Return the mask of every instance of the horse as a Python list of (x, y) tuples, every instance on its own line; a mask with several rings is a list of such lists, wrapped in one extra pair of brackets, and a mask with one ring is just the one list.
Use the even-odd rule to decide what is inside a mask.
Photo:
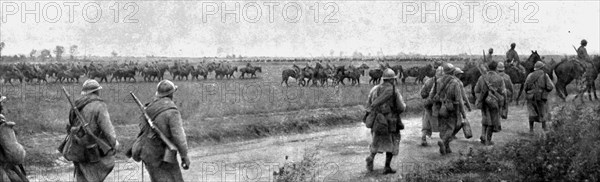
[(237, 66), (232, 66), (234, 67), (230, 67), (225, 73), (225, 77), (226, 75), (229, 80), (231, 77), (235, 78), (234, 74), (237, 70), (238, 72), (238, 70)]
[[(342, 83), (342, 85), (346, 85), (343, 83), (343, 79), (347, 78), (351, 80), (353, 86), (357, 84), (360, 85), (360, 78), (361, 74), (363, 77), (365, 74), (365, 70), (369, 69), (369, 68), (366, 64), (362, 64), (361, 66), (357, 68), (351, 67), (347, 70), (341, 73), (344, 73), (342, 74), (336, 74), (339, 79), (337, 84)], [(339, 73), (339, 71), (335, 71), (338, 73)]]
[(479, 68), (475, 62), (467, 61), (462, 69), (464, 73), (459, 75), (458, 77), (461, 81), (462, 82), (464, 87), (471, 86), (471, 93), (474, 99), (476, 96), (474, 90), (478, 80), (481, 75)]
[(404, 74), (406, 76), (402, 77), (402, 82), (405, 83), (406, 78), (409, 77), (415, 77), (415, 84), (420, 83), (424, 83), (424, 78), (427, 77), (432, 77), (436, 74), (435, 73), (434, 65), (430, 64), (427, 64), (427, 65), (419, 67), (419, 66), (412, 67), (405, 71)]
[[(294, 69), (297, 71), (298, 75), (297, 80), (299, 81), (298, 83), (303, 85), (304, 86), (308, 86), (310, 82), (310, 81), (314, 79), (313, 77), (315, 72), (314, 68), (307, 66), (305, 68), (301, 69), (296, 65), (293, 65)], [(309, 80), (304, 80), (305, 78)]]
[(197, 68), (192, 71), (191, 73), (192, 77), (192, 81), (195, 77), (196, 80), (199, 80), (199, 76), (202, 76), (206, 81), (208, 73), (207, 69), (206, 69), (200, 65), (197, 65)]
[(591, 68), (586, 69), (585, 65), (573, 59), (563, 58), (560, 63), (555, 65), (552, 70), (556, 75), (557, 79), (555, 87), (556, 87), (557, 95), (565, 102), (568, 95), (568, 92), (566, 88), (573, 80), (578, 79), (585, 75), (585, 79), (586, 83), (585, 88), (578, 93), (576, 97), (588, 90), (589, 96), (590, 101), (591, 99), (591, 92), (594, 91), (594, 95), (597, 100), (598, 98), (595, 92), (595, 79), (597, 78), (600, 67), (600, 58), (596, 55), (593, 60), (593, 64)]
[(238, 70), (242, 73), (241, 74), (239, 78), (244, 78), (245, 74), (250, 74), (251, 76), (249, 77), (253, 78), (251, 77), (256, 77), (256, 72), (262, 73), (262, 71), (261, 67), (245, 67)]
[(297, 80), (298, 82), (298, 76), (297, 71), (296, 71), (292, 69), (286, 69), (282, 71), (282, 82), (280, 84), (281, 86), (284, 82), (289, 88), (288, 82), (288, 79), (291, 77)]
[(89, 68), (89, 69), (87, 73), (88, 76), (87, 77), (91, 79), (100, 78), (100, 81), (98, 82), (102, 82), (102, 80), (105, 80), (103, 81), (108, 82), (107, 76), (111, 74), (110, 73), (108, 70), (106, 70), (99, 68)]
[(119, 69), (114, 72), (112, 77), (111, 78), (110, 82), (112, 82), (113, 79), (116, 79), (118, 83), (119, 82), (123, 79), (123, 81), (128, 81), (132, 79), (133, 79), (133, 82), (136, 82), (135, 75), (136, 75), (137, 67), (131, 67), (133, 68), (129, 68)]
[(371, 83), (375, 85), (380, 83), (383, 72), (381, 69), (374, 69), (369, 71), (369, 76), (372, 78), (369, 80), (369, 84), (371, 84)]
[[(586, 73), (584, 73), (585, 85), (583, 89), (579, 90), (579, 93), (575, 96), (574, 100), (578, 97), (585, 93), (586, 90), (588, 92), (588, 96), (590, 101), (592, 100), (592, 93), (593, 91), (594, 98), (598, 101), (598, 97), (596, 91), (595, 81), (598, 77), (598, 75), (600, 72), (600, 57), (596, 55), (593, 59), (592, 62), (592, 67), (588, 67), (588, 69), (586, 69)], [(584, 102), (584, 100), (582, 96), (580, 101)]]

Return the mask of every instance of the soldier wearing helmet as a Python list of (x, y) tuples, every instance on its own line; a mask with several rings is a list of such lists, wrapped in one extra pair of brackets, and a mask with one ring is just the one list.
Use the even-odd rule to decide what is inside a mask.
[[(114, 169), (115, 163), (115, 155), (119, 146), (114, 128), (109, 116), (107, 105), (100, 96), (100, 91), (103, 89), (95, 79), (88, 79), (83, 84), (81, 93), (82, 97), (76, 100), (74, 104), (81, 114), (87, 123), (87, 127), (94, 133), (101, 133), (97, 136), (111, 146), (112, 150), (105, 153), (101, 152), (87, 152), (90, 151), (99, 151), (98, 146), (95, 142), (77, 142), (73, 144), (88, 148), (83, 154), (85, 159), (81, 161), (73, 161), (76, 181), (104, 181), (109, 174)], [(79, 129), (82, 126), (74, 110), (69, 111), (69, 123), (67, 127), (67, 132), (70, 137), (74, 138), (78, 138), (77, 141), (86, 141), (86, 138), (90, 138), (85, 134), (80, 134)], [(71, 147), (74, 145), (60, 145), (66, 147)]]
[[(462, 101), (463, 105), (459, 105), (459, 113), (460, 115), (458, 123), (462, 123), (459, 127), (454, 130), (453, 135), (453, 139), (456, 139), (456, 135), (464, 125), (462, 125), (463, 121), (461, 120), (465, 120), (467, 119), (466, 112), (471, 112), (472, 108), (468, 98), (467, 93), (462, 82), (463, 81), (459, 82), (461, 90)], [(453, 76), (454, 76), (460, 80), (461, 77), (464, 72), (459, 67), (455, 67), (455, 72), (454, 70)]]
[[(496, 73), (498, 63), (493, 61), (489, 63), (488, 68), (489, 71), (485, 74), (481, 75), (476, 84), (474, 91), (477, 97), (476, 102), (477, 109), (481, 109), (482, 115), (482, 133), (480, 138), (481, 142), (487, 145), (493, 145), (492, 138), (492, 133), (501, 131), (500, 116), (500, 108), (506, 106), (504, 98), (506, 98), (506, 88), (504, 82), (497, 72)], [(488, 101), (493, 101), (487, 98), (493, 94), (493, 98), (497, 98), (496, 102), (486, 102)]]
[(543, 71), (544, 63), (539, 61), (534, 64), (534, 71), (528, 75), (524, 84), (524, 90), (526, 94), (527, 105), (527, 109), (529, 117), (529, 132), (533, 134), (534, 128), (534, 122), (541, 122), (543, 130), (547, 132), (546, 119), (547, 121), (548, 111), (547, 96), (554, 88), (554, 84), (547, 74)]
[(433, 132), (439, 132), (438, 125), (437, 117), (432, 117), (432, 110), (433, 102), (427, 102), (431, 100), (430, 94), (433, 92), (437, 78), (443, 77), (443, 67), (439, 66), (436, 70), (435, 76), (432, 78), (426, 80), (423, 86), (420, 91), (421, 97), (425, 100), (423, 117), (422, 118), (422, 131), (421, 146), (428, 146), (427, 140), (427, 136), (431, 137)]
[(460, 130), (460, 122), (458, 119), (460, 115), (460, 107), (464, 106), (462, 94), (462, 87), (459, 79), (454, 76), (456, 69), (452, 64), (447, 63), (443, 63), (442, 66), (444, 74), (436, 80), (436, 87), (432, 91), (431, 96), (433, 101), (432, 112), (432, 116), (437, 118), (441, 141), (437, 141), (441, 155), (452, 153), (450, 146), (450, 142), (453, 140), (455, 131)]
[(585, 47), (587, 46), (587, 42), (584, 38), (583, 40), (581, 40), (580, 46), (577, 50), (577, 56), (578, 60), (585, 62), (590, 62), (590, 58)]
[(393, 157), (399, 153), (399, 146), (401, 137), (399, 132), (404, 128), (399, 115), (404, 111), (406, 106), (398, 89), (395, 88), (394, 82), (396, 78), (395, 72), (389, 68), (384, 71), (382, 76), (383, 82), (370, 90), (367, 102), (367, 110), (368, 114), (365, 123), (368, 128), (371, 128), (372, 142), (369, 147), (370, 149), (370, 154), (366, 159), (366, 165), (369, 172), (373, 170), (373, 162), (377, 153), (386, 153), (386, 159), (385, 163), (384, 174), (391, 174), (397, 172), (391, 168), (391, 161)]
[[(188, 146), (182, 120), (181, 115), (177, 107), (173, 101), (173, 94), (177, 91), (178, 87), (168, 80), (162, 80), (157, 86), (157, 90), (152, 101), (146, 104), (145, 111), (153, 120), (156, 127), (164, 133), (173, 143), (177, 147), (182, 163), (182, 167), (187, 170), (190, 164), (188, 153)], [(165, 181), (184, 181), (175, 155), (168, 161), (176, 161), (173, 163), (164, 162), (163, 159), (166, 147), (160, 139), (154, 139), (150, 137), (154, 134), (149, 127), (146, 127), (146, 122), (141, 120), (141, 131), (133, 145), (132, 152), (133, 158), (137, 161), (141, 160), (146, 167), (152, 182)]]
[[(499, 76), (502, 77), (503, 80), (506, 88), (506, 98), (505, 102), (508, 104), (513, 96), (514, 90), (512, 82), (510, 76), (505, 73), (505, 68), (504, 63), (500, 62), (498, 62), (497, 71)], [(505, 107), (501, 108), (501, 118), (503, 119), (507, 119), (508, 109), (508, 105), (505, 105)]]

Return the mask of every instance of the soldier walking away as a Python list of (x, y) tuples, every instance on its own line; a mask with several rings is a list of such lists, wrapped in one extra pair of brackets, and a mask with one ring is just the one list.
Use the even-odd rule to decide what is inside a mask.
[[(468, 98), (467, 95), (466, 91), (462, 82), (459, 82), (461, 90), (461, 92), (462, 104), (459, 104), (459, 114), (460, 114), (458, 118), (459, 127), (456, 128), (453, 133), (453, 138), (451, 139), (457, 139), (456, 134), (464, 127), (462, 119), (463, 120), (467, 120), (466, 111), (471, 112), (472, 108)], [(455, 67), (455, 70), (453, 74), (454, 77), (459, 78), (459, 75), (465, 73), (459, 67)]]
[[(178, 87), (168, 80), (163, 80), (157, 86), (157, 90), (151, 102), (146, 104), (145, 111), (154, 123), (155, 127), (163, 133), (176, 147), (180, 155), (182, 163), (182, 167), (187, 170), (190, 164), (188, 156), (188, 146), (185, 133), (183, 127), (183, 121), (176, 105), (173, 101), (173, 96)], [(169, 155), (170, 159), (165, 159), (165, 152), (167, 147), (161, 139), (150, 127), (146, 121), (141, 120), (140, 127), (141, 131), (133, 145), (133, 157), (137, 162), (140, 158), (149, 173), (152, 182), (183, 182), (183, 177), (175, 155)], [(146, 117), (142, 116), (143, 120)]]
[[(76, 110), (71, 109), (69, 115), (69, 123), (67, 127), (67, 131), (68, 135), (78, 136), (81, 140), (85, 148), (84, 155), (85, 159), (78, 161), (73, 161), (75, 177), (77, 182), (94, 181), (103, 181), (113, 169), (115, 164), (115, 154), (118, 147), (118, 143), (116, 139), (116, 134), (108, 112), (108, 108), (100, 96), (100, 92), (102, 88), (96, 80), (90, 79), (84, 82), (81, 94), (83, 96), (74, 102), (74, 106), (78, 109), (84, 120), (83, 122), (87, 122), (87, 126), (80, 121), (77, 116)], [(82, 127), (86, 127), (99, 138), (109, 144), (112, 149), (106, 153), (100, 151), (99, 146), (86, 131), (81, 135)], [(77, 142), (73, 145), (78, 145)]]
[(443, 67), (439, 66), (436, 70), (436, 73), (434, 77), (426, 80), (420, 92), (421, 96), (424, 100), (424, 110), (422, 120), (422, 130), (421, 146), (428, 146), (427, 140), (427, 136), (431, 137), (433, 132), (439, 132), (438, 125), (437, 117), (432, 117), (432, 111), (433, 103), (431, 94), (433, 91), (437, 78), (443, 77)]
[[(10, 121), (6, 121), (4, 114), (0, 114), (0, 181), (5, 182), (28, 182), (26, 171), (24, 169), (23, 165), (26, 154), (26, 152), (22, 145), (18, 141), (14, 129), (15, 123)], [(4, 96), (0, 96), (3, 99), (0, 99), (0, 104), (3, 102)]]
[(526, 73), (525, 68), (520, 64), (520, 60), (518, 54), (515, 50), (516, 45), (515, 43), (511, 43), (510, 48), (511, 49), (506, 52), (507, 64), (510, 64), (519, 70), (519, 72), (523, 73), (524, 74)]
[(477, 108), (481, 109), (482, 115), (482, 130), (480, 139), (483, 144), (488, 145), (493, 145), (492, 138), (492, 133), (501, 131), (500, 114), (500, 108), (504, 107), (505, 103), (505, 96), (506, 88), (503, 80), (501, 76), (496, 72), (498, 63), (493, 61), (489, 63), (488, 72), (480, 77), (476, 84), (474, 92), (476, 93), (477, 99), (476, 104)]
[(451, 64), (446, 63), (442, 64), (444, 75), (436, 80), (436, 89), (433, 90), (432, 94), (434, 103), (432, 111), (432, 116), (437, 117), (439, 130), (440, 130), (440, 137), (441, 141), (438, 141), (439, 150), (442, 156), (453, 152), (449, 146), (453, 138), (455, 131), (459, 128), (461, 123), (459, 122), (460, 108), (463, 103), (462, 98), (460, 80), (453, 76), (456, 68)]
[(547, 98), (549, 93), (554, 89), (554, 85), (552, 81), (549, 77), (543, 70), (544, 64), (538, 61), (534, 66), (534, 72), (528, 75), (525, 82), (525, 87), (524, 89), (526, 94), (528, 115), (529, 115), (529, 125), (530, 129), (529, 132), (533, 133), (534, 122), (542, 122), (542, 128), (547, 131), (546, 121), (548, 113), (548, 107)]
[(403, 98), (398, 89), (396, 89), (394, 84), (395, 76), (395, 72), (391, 69), (387, 68), (382, 75), (383, 82), (371, 89), (368, 97), (367, 104), (368, 117), (366, 123), (367, 127), (371, 128), (372, 142), (369, 147), (371, 153), (366, 159), (366, 167), (370, 173), (373, 169), (373, 162), (377, 153), (386, 153), (386, 159), (383, 174), (392, 174), (397, 172), (391, 168), (392, 157), (398, 155), (399, 151), (399, 146), (401, 137), (400, 130), (404, 129), (400, 116), (400, 114), (404, 111), (406, 106), (404, 102)]
[(506, 88), (505, 106), (501, 108), (501, 118), (503, 119), (507, 119), (508, 111), (508, 105), (511, 101), (513, 97), (514, 90), (512, 82), (509, 75), (508, 76), (505, 72), (504, 73), (505, 69), (504, 63), (500, 62), (498, 62), (497, 70), (500, 77), (502, 77), (503, 80)]

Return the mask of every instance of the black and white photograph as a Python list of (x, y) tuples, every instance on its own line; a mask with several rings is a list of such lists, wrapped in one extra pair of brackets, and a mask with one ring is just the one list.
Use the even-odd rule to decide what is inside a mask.
[(351, 182), (410, 181), (475, 182), (600, 181), (600, 77), (600, 0), (304, 0), (290, 1), (268, 0), (131, 0), (56, 1), (52, 0), (0, 0), (0, 182), (259, 182)]

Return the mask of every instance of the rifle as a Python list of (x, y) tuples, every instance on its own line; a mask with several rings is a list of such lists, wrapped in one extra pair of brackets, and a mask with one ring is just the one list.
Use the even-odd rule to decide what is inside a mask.
[(576, 52), (577, 53), (578, 53), (577, 49), (573, 44), (572, 46)]
[(133, 92), (130, 92), (130, 94), (133, 98), (145, 117), (145, 120), (148, 125), (152, 130), (154, 132), (155, 132), (166, 145), (167, 147), (165, 150), (165, 154), (162, 161), (170, 163), (174, 163), (177, 161), (172, 161), (172, 160), (177, 153), (178, 151), (176, 146), (168, 139), (164, 133), (159, 130), (154, 124), (152, 120), (148, 115), (146, 112), (144, 107), (140, 101), (134, 94)]
[(81, 128), (85, 131), (83, 132), (91, 137), (92, 137), (99, 147), (100, 151), (103, 155), (105, 155), (113, 149), (107, 142), (101, 139), (97, 136), (87, 127), (89, 123), (86, 121), (72, 101), (70, 96), (64, 87), (62, 87), (62, 89), (70, 104), (72, 109), (73, 109), (78, 119), (79, 120), (77, 124), (79, 125), (84, 124)]

